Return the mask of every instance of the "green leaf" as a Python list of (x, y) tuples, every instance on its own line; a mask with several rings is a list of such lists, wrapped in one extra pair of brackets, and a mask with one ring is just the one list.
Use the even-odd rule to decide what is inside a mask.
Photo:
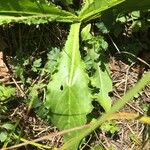
[(6, 132), (1, 132), (0, 135), (0, 141), (3, 142), (7, 139), (7, 137), (8, 133)]
[(29, 88), (28, 101), (29, 101), (28, 104), (28, 110), (29, 112), (32, 107), (35, 108), (36, 108), (36, 105), (37, 107), (39, 102), (38, 95), (38, 90), (39, 86), (38, 85), (34, 85), (34, 86)]
[(77, 17), (73, 14), (69, 12), (62, 10), (51, 3), (46, 3), (45, 0), (14, 0), (1, 0), (0, 3), (0, 25), (12, 22), (21, 22), (31, 24), (35, 24), (46, 23), (50, 21), (55, 21), (55, 20), (63, 22), (73, 22)]
[(15, 92), (15, 88), (14, 88), (10, 86), (8, 86), (0, 85), (0, 101), (4, 101), (11, 97)]
[(82, 39), (83, 40), (87, 41), (90, 46), (86, 48), (88, 53), (88, 56), (86, 57), (90, 57), (90, 65), (89, 69), (92, 65), (94, 67), (95, 71), (94, 75), (91, 78), (91, 82), (92, 86), (97, 88), (98, 90), (99, 88), (99, 92), (94, 94), (94, 97), (104, 109), (106, 112), (110, 110), (111, 106), (111, 99), (108, 95), (109, 92), (112, 91), (112, 81), (110, 77), (109, 70), (107, 63), (106, 57), (104, 54), (104, 53), (108, 46), (107, 42), (104, 41), (102, 37), (93, 37), (90, 33), (90, 25), (88, 25), (81, 31), (81, 35)]
[[(70, 33), (66, 42), (65, 48), (62, 53), (62, 57), (58, 68), (58, 72), (52, 77), (52, 81), (48, 83), (47, 90), (47, 94), (45, 106), (50, 110), (51, 114), (51, 119), (54, 124), (61, 130), (75, 127), (86, 124), (86, 116), (91, 110), (91, 103), (90, 92), (88, 86), (88, 82), (89, 82), (87, 74), (86, 74), (84, 69), (85, 69), (80, 57), (79, 46), (79, 37), (80, 23), (76, 23), (71, 25)], [(79, 133), (75, 132), (74, 134), (68, 134), (69, 138)]]
[(38, 59), (37, 59), (33, 62), (33, 66), (37, 68), (41, 66), (42, 59), (40, 58)]
[(106, 122), (100, 126), (100, 129), (104, 132), (109, 132), (113, 134), (116, 132), (118, 132), (120, 130), (115, 121), (116, 120), (113, 120)]
[(60, 59), (60, 49), (59, 49), (55, 47), (56, 48), (50, 48), (49, 53), (48, 52), (47, 57), (48, 61), (45, 66), (45, 71), (51, 74), (55, 71), (57, 70), (58, 63)]
[(13, 130), (14, 128), (14, 124), (8, 123), (4, 123), (2, 126), (2, 128), (4, 128), (8, 130)]
[(90, 33), (91, 28), (91, 24), (89, 24), (83, 28), (81, 32), (81, 37), (83, 41), (84, 41), (88, 40), (92, 38), (92, 35)]
[(108, 45), (107, 44), (103, 39), (102, 37), (93, 38), (94, 39), (89, 42), (90, 43), (92, 44), (92, 48), (89, 51), (89, 56), (91, 57), (93, 64), (93, 65), (95, 69), (96, 70), (94, 74), (91, 78), (91, 82), (92, 86), (93, 86), (99, 89), (100, 90), (99, 93), (96, 93), (95, 96), (96, 99), (99, 103), (104, 109), (107, 113), (110, 110), (111, 106), (111, 99), (108, 94), (111, 90), (112, 92), (112, 82), (107, 64), (106, 56), (104, 55), (105, 49), (106, 49)]
[(100, 23), (96, 23), (97, 28), (101, 31), (99, 32), (102, 32), (104, 34), (108, 34), (109, 32), (107, 28), (104, 24), (103, 22), (98, 22)]
[(18, 64), (15, 66), (14, 73), (16, 78), (18, 78), (18, 77), (22, 79), (23, 82), (24, 79), (23, 73), (24, 71), (24, 67), (21, 66), (23, 65)]
[(91, 80), (92, 81), (92, 85), (94, 85), (101, 90), (100, 91), (97, 95), (96, 93), (95, 96), (100, 105), (103, 107), (106, 112), (108, 112), (110, 110), (111, 106), (111, 101), (112, 101), (108, 94), (109, 94), (110, 91), (112, 91), (112, 81), (110, 77), (107, 65), (103, 63), (103, 67), (99, 67), (99, 63), (95, 63), (96, 72), (95, 73)]
[(85, 4), (81, 10), (79, 14), (80, 21), (81, 20), (88, 21), (92, 19), (94, 19), (98, 17), (100, 17), (102, 11), (104, 11), (118, 4), (123, 2), (125, 0), (108, 0), (110, 1), (106, 0), (86, 0)]
[(37, 59), (33, 62), (32, 69), (34, 72), (37, 72), (40, 66), (41, 66), (42, 60), (40, 57), (39, 59)]

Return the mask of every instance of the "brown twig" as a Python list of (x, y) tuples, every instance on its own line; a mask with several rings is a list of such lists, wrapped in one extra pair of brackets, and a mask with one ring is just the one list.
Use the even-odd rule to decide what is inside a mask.
[(22, 97), (26, 96), (24, 92), (21, 87), (20, 87), (16, 81), (13, 76), (10, 76), (16, 86), (20, 92)]

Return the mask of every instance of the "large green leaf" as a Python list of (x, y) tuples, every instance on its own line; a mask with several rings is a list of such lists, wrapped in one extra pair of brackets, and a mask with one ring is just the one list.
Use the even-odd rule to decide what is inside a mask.
[[(52, 121), (60, 130), (65, 129), (71, 128), (82, 125), (86, 123), (86, 116), (91, 110), (91, 99), (90, 92), (88, 86), (88, 84), (89, 80), (87, 75), (84, 70), (84, 66), (82, 62), (80, 57), (79, 46), (79, 35), (80, 23), (76, 23), (71, 25), (71, 29), (66, 43), (65, 48), (62, 53), (62, 58), (60, 64), (58, 68), (58, 72), (53, 76), (52, 81), (48, 84), (47, 89), (47, 96), (45, 106), (50, 110), (51, 114), (51, 119)], [(73, 135), (69, 135), (69, 137), (71, 136)]]
[(96, 18), (100, 16), (102, 11), (106, 10), (118, 4), (123, 2), (125, 0), (108, 0), (110, 1), (106, 0), (86, 0), (85, 4), (81, 10), (79, 14), (79, 17), (81, 21), (84, 20), (84, 21), (88, 21), (92, 19)]
[(77, 19), (76, 15), (73, 14), (69, 12), (62, 10), (51, 3), (46, 3), (45, 0), (38, 0), (40, 1), (34, 0), (0, 0), (0, 24), (8, 23), (13, 22), (24, 22), (29, 24), (32, 23), (38, 24), (39, 23), (44, 23), (50, 21), (55, 21), (68, 22), (72, 22)]

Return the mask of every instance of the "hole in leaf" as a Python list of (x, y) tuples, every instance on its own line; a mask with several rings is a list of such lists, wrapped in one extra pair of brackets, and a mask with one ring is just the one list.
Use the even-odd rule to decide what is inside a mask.
[(114, 96), (113, 91), (109, 92), (108, 95), (109, 97), (113, 97)]
[(61, 92), (63, 89), (63, 85), (61, 85), (60, 88)]
[(91, 121), (94, 117), (96, 119), (101, 116), (102, 113), (105, 112), (102, 106), (95, 100), (92, 101), (93, 111), (92, 109), (91, 114), (90, 112), (87, 116), (87, 122), (91, 122)]
[(100, 88), (98, 88), (95, 86), (91, 85), (91, 83), (88, 84), (88, 85), (90, 89), (92, 94), (99, 93), (100, 92)]

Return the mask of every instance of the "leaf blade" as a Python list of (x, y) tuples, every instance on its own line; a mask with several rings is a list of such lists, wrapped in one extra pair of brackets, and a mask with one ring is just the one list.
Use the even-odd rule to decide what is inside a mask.
[(15, 0), (15, 2), (12, 0), (1, 0), (0, 3), (0, 24), (3, 24), (13, 22), (21, 22), (30, 24), (33, 23), (33, 24), (46, 23), (49, 21), (54, 21), (56, 20), (62, 22), (72, 22), (77, 19), (76, 15), (72, 14), (72, 13), (62, 10), (51, 3), (47, 4), (44, 0), (40, 0), (38, 3), (37, 0)]
[[(49, 83), (48, 87), (48, 91), (45, 106), (49, 109), (50, 109), (52, 115), (51, 119), (54, 124), (61, 130), (75, 127), (86, 123), (86, 116), (91, 110), (91, 101), (90, 92), (88, 86), (88, 81), (89, 83), (88, 77), (85, 72), (84, 70), (84, 66), (82, 62), (80, 57), (79, 46), (79, 37), (80, 23), (76, 23), (76, 24), (71, 25), (71, 28), (69, 36), (65, 46), (65, 50), (62, 53), (62, 58), (60, 64), (58, 68), (59, 71), (53, 76), (53, 80)], [(69, 134), (69, 137), (75, 135), (73, 134)], [(82, 90), (82, 95), (81, 93)]]
[(104, 11), (123, 2), (124, 0), (100, 0), (102, 1), (96, 0), (86, 0), (85, 4), (81, 10), (79, 14), (79, 17), (82, 22), (83, 20), (87, 22), (88, 21), (92, 19), (94, 19), (98, 17), (100, 17), (102, 11)]
[(95, 74), (92, 79), (92, 84), (95, 85), (100, 88), (100, 91), (97, 95), (96, 93), (96, 98), (99, 103), (104, 109), (107, 113), (111, 108), (111, 103), (112, 101), (108, 94), (112, 91), (112, 81), (110, 77), (107, 64), (103, 64), (105, 68), (104, 70), (99, 67), (99, 63), (98, 63), (94, 65), (96, 66), (95, 67), (97, 70)]

